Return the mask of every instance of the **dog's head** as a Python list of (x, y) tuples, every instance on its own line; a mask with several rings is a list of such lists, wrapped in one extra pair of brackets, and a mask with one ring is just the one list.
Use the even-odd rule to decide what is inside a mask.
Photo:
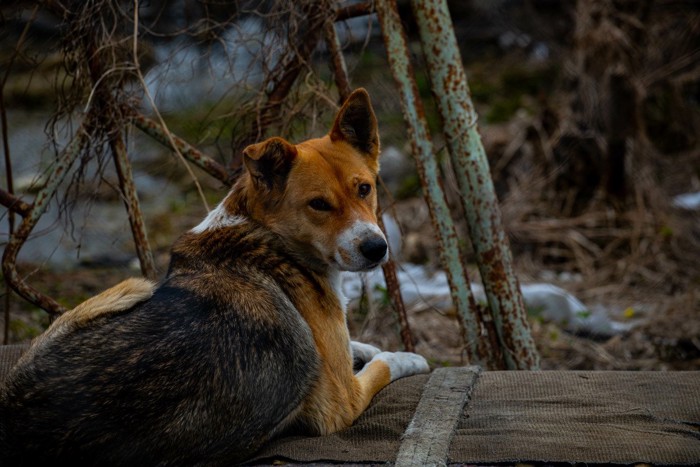
[(337, 114), (331, 130), (326, 136), (293, 145), (281, 138), (273, 138), (247, 147), (244, 151), (244, 163), (248, 173), (247, 211), (250, 216), (277, 233), (295, 249), (309, 258), (340, 270), (359, 271), (371, 269), (385, 261), (388, 255), (387, 241), (377, 224), (376, 212), (377, 208), (376, 183), (378, 170), (379, 144), (377, 122), (367, 91), (358, 88), (347, 100)]

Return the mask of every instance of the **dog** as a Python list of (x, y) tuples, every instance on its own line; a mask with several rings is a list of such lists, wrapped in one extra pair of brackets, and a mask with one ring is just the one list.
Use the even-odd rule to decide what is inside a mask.
[[(294, 145), (277, 136), (247, 147), (243, 152), (244, 172), (221, 203), (201, 223), (182, 235), (172, 246), (169, 270), (158, 286), (143, 279), (130, 279), (92, 298), (61, 316), (41, 335), (8, 376), (0, 393), (0, 463), (7, 465), (35, 465), (64, 460), (69, 465), (228, 465), (249, 459), (267, 440), (290, 431), (322, 436), (349, 427), (365, 409), (378, 391), (398, 378), (430, 371), (426, 359), (414, 353), (381, 351), (373, 346), (351, 341), (346, 322), (346, 302), (341, 289), (341, 271), (369, 271), (388, 259), (387, 241), (377, 224), (376, 180), (379, 168), (379, 140), (377, 120), (366, 90), (358, 89), (342, 104), (328, 135)], [(359, 373), (353, 373), (353, 358), (365, 362)]]

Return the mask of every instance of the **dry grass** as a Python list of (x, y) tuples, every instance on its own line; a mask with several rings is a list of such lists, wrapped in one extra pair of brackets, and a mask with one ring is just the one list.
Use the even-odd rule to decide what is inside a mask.
[[(631, 332), (602, 342), (568, 334), (551, 323), (531, 322), (545, 368), (596, 369), (700, 369), (700, 228), (696, 214), (671, 207), (671, 198), (683, 190), (700, 189), (698, 149), (699, 112), (683, 103), (684, 88), (697, 85), (700, 69), (697, 13), (675, 12), (661, 5), (661, 12), (644, 13), (644, 2), (631, 2), (632, 8), (642, 5), (637, 13), (618, 9), (620, 2), (593, 0), (577, 2), (577, 23), (571, 60), (563, 64), (565, 82), (534, 114), (509, 121), (500, 145), (488, 143), (496, 127), (482, 127), (502, 203), (503, 217), (522, 283), (565, 274), (578, 280), (557, 282), (588, 304), (601, 304), (621, 311), (632, 307), (645, 321)], [(235, 164), (231, 155), (254, 131), (257, 138), (267, 131), (283, 135), (312, 134), (327, 123), (324, 116), (334, 108), (329, 85), (311, 59), (301, 64), (300, 77), (274, 112), (280, 118), (262, 132), (259, 123), (268, 104), (268, 91), (279, 83), (308, 31), (307, 2), (271, 2), (268, 11), (210, 11), (183, 29), (163, 31), (156, 22), (142, 21), (142, 32), (164, 40), (183, 35), (208, 54), (221, 43), (220, 32), (243, 14), (253, 16), (269, 27), (261, 54), (266, 75), (258, 87), (243, 86), (234, 89), (201, 118), (193, 143), (212, 149), (223, 163)], [(68, 127), (94, 100), (98, 82), (111, 90), (115, 109), (137, 103), (143, 96), (140, 90), (126, 85), (138, 81), (132, 54), (133, 14), (116, 0), (99, 0), (77, 17), (66, 9), (67, 40), (61, 46), (65, 66), (56, 78), (59, 103), (54, 123)], [(634, 126), (626, 129), (626, 192), (623, 200), (611, 200), (602, 183), (603, 170), (596, 166), (609, 144), (605, 83), (613, 72), (630, 78), (635, 94)], [(436, 364), (462, 364), (461, 339), (455, 317), (432, 309), (413, 310), (410, 318), (420, 351)], [(419, 198), (395, 204), (394, 209), (404, 229), (404, 259), (436, 264), (438, 257), (427, 211)], [(88, 270), (69, 275), (43, 271), (32, 276), (57, 297), (85, 298), (131, 271), (97, 273)], [(388, 349), (400, 348), (392, 313), (380, 308), (368, 317), (355, 316), (354, 335)], [(81, 162), (103, 164), (110, 129), (125, 127), (125, 115), (116, 112), (114, 121), (99, 127)], [(649, 118), (649, 101), (653, 98), (672, 106), (665, 126)], [(686, 147), (669, 152), (667, 140), (685, 134)], [(454, 192), (449, 193), (458, 220), (461, 216)], [(21, 303), (14, 302), (13, 316), (20, 316)], [(289, 25), (280, 33), (273, 31), (280, 22)], [(74, 186), (86, 185), (79, 171)], [(146, 73), (149, 59), (143, 55), (140, 59)], [(281, 54), (279, 69), (270, 59)], [(466, 239), (466, 226), (459, 224), (460, 234)], [(49, 2), (59, 8), (71, 2)], [(377, 88), (390, 86), (386, 77)], [(663, 133), (678, 126), (683, 131)], [(99, 69), (89, 70), (95, 61)]]

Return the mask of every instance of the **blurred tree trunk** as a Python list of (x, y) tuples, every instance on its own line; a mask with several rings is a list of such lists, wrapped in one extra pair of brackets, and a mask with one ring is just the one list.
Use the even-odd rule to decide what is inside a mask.
[(606, 198), (616, 207), (623, 207), (627, 194), (626, 171), (625, 159), (627, 154), (628, 140), (635, 137), (636, 130), (637, 94), (631, 81), (623, 67), (610, 73), (605, 84), (607, 93), (605, 118), (605, 125), (607, 148), (606, 160), (603, 165), (603, 181)]
[(618, 208), (624, 207), (629, 189), (626, 159), (637, 135), (638, 103), (641, 96), (635, 81), (642, 66), (647, 24), (652, 0), (629, 2), (614, 2), (610, 0), (578, 0), (575, 12), (576, 29), (574, 35), (572, 95), (569, 118), (561, 137), (553, 149), (555, 163), (560, 170), (556, 176), (555, 187), (564, 215), (578, 215), (594, 201), (599, 200)]

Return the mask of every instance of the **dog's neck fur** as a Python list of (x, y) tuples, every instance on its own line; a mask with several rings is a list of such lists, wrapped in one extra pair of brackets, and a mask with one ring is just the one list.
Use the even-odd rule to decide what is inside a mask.
[[(265, 199), (260, 200), (260, 194), (254, 191), (253, 183), (249, 174), (245, 172), (237, 181), (228, 194), (216, 208), (212, 210), (200, 224), (189, 231), (192, 233), (199, 234), (221, 228), (235, 226), (245, 222), (252, 222), (262, 226), (269, 230), (262, 219), (255, 214), (269, 207), (263, 203), (271, 203)], [(278, 236), (279, 241), (285, 246), (288, 253), (300, 263), (320, 276), (329, 279), (331, 283), (335, 282), (334, 277), (338, 276), (341, 272), (336, 270), (320, 259), (316, 258), (312, 255), (298, 254), (298, 249), (282, 236)], [(341, 296), (341, 304), (343, 301)]]
[(261, 220), (254, 214), (259, 210), (258, 205), (261, 201), (256, 199), (256, 194), (254, 190), (250, 174), (246, 172), (236, 182), (227, 196), (225, 197), (220, 206), (227, 217), (243, 217), (261, 223)]
[(254, 202), (255, 196), (251, 193), (252, 189), (250, 177), (249, 173), (244, 173), (237, 181), (228, 194), (215, 209), (210, 212), (201, 223), (190, 231), (197, 234), (223, 227), (236, 225), (245, 220), (251, 220), (261, 224), (263, 223), (252, 214), (257, 210)]

